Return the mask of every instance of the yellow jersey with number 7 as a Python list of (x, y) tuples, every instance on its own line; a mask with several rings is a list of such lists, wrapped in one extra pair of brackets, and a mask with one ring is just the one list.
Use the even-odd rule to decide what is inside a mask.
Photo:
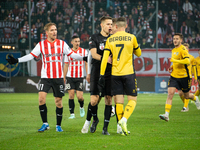
[(134, 73), (134, 69), (133, 67), (134, 65), (133, 54), (139, 55), (141, 55), (141, 50), (139, 46), (138, 45), (136, 37), (132, 34), (130, 34), (124, 31), (118, 31), (107, 39), (106, 44), (104, 50), (107, 50), (111, 52), (112, 56), (112, 75), (119, 76), (127, 75), (132, 74)]

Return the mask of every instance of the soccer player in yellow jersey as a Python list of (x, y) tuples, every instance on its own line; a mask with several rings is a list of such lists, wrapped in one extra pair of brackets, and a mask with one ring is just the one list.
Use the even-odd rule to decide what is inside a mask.
[[(192, 81), (192, 72), (194, 75), (194, 82), (196, 85), (197, 81), (196, 66), (196, 62), (194, 57), (190, 54), (189, 53), (190, 62), (189, 66), (188, 67), (189, 72), (191, 81)], [(184, 104), (184, 106), (182, 110), (181, 111), (181, 112), (185, 112), (189, 111), (188, 102), (189, 104), (189, 99), (185, 99), (184, 94), (181, 89), (178, 89), (178, 91), (179, 95), (182, 100)], [(187, 43), (185, 43), (183, 44), (188, 51), (189, 52), (189, 44)]]
[(196, 92), (195, 91), (195, 96), (199, 96), (200, 92), (200, 48), (198, 51), (199, 56), (195, 58), (196, 63), (197, 73), (198, 82), (199, 86)]
[(172, 100), (175, 93), (176, 89), (177, 88), (182, 90), (186, 99), (190, 99), (196, 102), (197, 108), (200, 107), (200, 105), (198, 97), (196, 97), (191, 93), (189, 93), (190, 88), (191, 86), (191, 82), (189, 73), (188, 66), (190, 63), (189, 54), (185, 47), (180, 43), (182, 43), (183, 35), (179, 33), (176, 33), (173, 38), (173, 43), (175, 47), (172, 51), (171, 62), (173, 62), (171, 75), (168, 84), (168, 95), (165, 106), (165, 114), (163, 114), (159, 115), (160, 119), (167, 121), (169, 121), (169, 113), (171, 109), (172, 105)]
[[(124, 31), (126, 30), (127, 24), (126, 18), (122, 17), (119, 17), (116, 22), (116, 26), (117, 32), (111, 36), (107, 39), (103, 57), (101, 64), (100, 76), (99, 81), (99, 85), (103, 86), (105, 82), (104, 77), (105, 70), (107, 65), (107, 61), (110, 54), (112, 54), (112, 79), (111, 83), (114, 100), (116, 104), (116, 114), (118, 118), (118, 122), (121, 127), (124, 134), (128, 135), (127, 125), (127, 121), (130, 116), (135, 108), (137, 100), (137, 83), (134, 70), (133, 59), (133, 54), (134, 54), (139, 57), (141, 54), (141, 50), (139, 46), (138, 45), (137, 40), (135, 36)], [(128, 98), (128, 103), (126, 106), (124, 111), (123, 112), (124, 96), (124, 92), (125, 92)]]

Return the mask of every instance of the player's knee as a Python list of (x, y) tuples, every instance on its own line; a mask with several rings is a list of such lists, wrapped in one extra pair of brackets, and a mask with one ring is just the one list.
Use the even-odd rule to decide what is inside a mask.
[(97, 101), (91, 101), (91, 105), (93, 106), (97, 105)]
[(83, 101), (84, 100), (83, 96), (77, 96), (77, 98), (78, 100)]
[(39, 105), (42, 105), (46, 103), (46, 101), (45, 97), (39, 97)]

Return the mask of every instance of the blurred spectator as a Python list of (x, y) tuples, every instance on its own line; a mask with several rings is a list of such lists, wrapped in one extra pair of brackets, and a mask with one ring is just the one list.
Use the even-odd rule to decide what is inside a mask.
[(114, 15), (114, 11), (113, 6), (110, 6), (108, 10), (108, 12), (109, 16), (113, 17)]
[(68, 33), (68, 29), (65, 29), (64, 35), (65, 37), (65, 39), (69, 45), (70, 38), (71, 40), (71, 35), (69, 31)]
[(98, 12), (98, 16), (99, 18), (105, 15), (104, 14), (103, 8), (100, 8)]
[(144, 23), (144, 20), (143, 11), (140, 11), (140, 17), (139, 15), (137, 24), (138, 28), (141, 24), (142, 27)]
[(5, 10), (3, 9), (1, 9), (0, 18), (0, 20), (5, 20), (6, 16), (7, 16)]
[(24, 25), (23, 26), (23, 33), (27, 35), (28, 37), (29, 31), (29, 26), (28, 21), (25, 21)]
[(115, 0), (113, 4), (115, 5), (113, 6), (115, 10), (119, 7), (121, 6), (121, 4), (119, 0)]
[[(33, 24), (31, 30), (31, 39), (32, 43), (31, 41), (32, 45), (35, 41), (36, 44), (38, 41), (37, 33), (37, 29), (35, 25), (36, 24)], [(32, 46), (33, 48), (33, 45)]]
[[(178, 10), (178, 4), (176, 0), (171, 0), (169, 3), (169, 7), (168, 11), (174, 11)], [(164, 9), (165, 9), (165, 8), (164, 7)]]
[(173, 48), (174, 47), (173, 43), (173, 39), (171, 34), (168, 34), (167, 38), (166, 39), (166, 44), (168, 48)]
[(143, 13), (143, 6), (141, 2), (142, 1), (138, 1), (137, 9), (139, 14), (140, 14), (141, 10)]
[(85, 30), (84, 33), (83, 32), (80, 38), (83, 42), (87, 41), (88, 40), (90, 36), (87, 32), (87, 30)]
[(164, 13), (163, 19), (164, 23), (164, 30), (168, 29), (167, 28), (168, 22), (169, 22), (168, 13)]
[(146, 48), (150, 48), (150, 46), (148, 42), (147, 44), (145, 37), (144, 39), (143, 37), (142, 42), (140, 45), (141, 50), (142, 49)]
[(64, 10), (67, 15), (69, 16), (73, 16), (74, 9), (72, 8), (70, 4), (64, 9)]
[(80, 17), (81, 17), (78, 11), (77, 10), (74, 16), (73, 25), (74, 32), (75, 31), (79, 28), (80, 21)]
[(64, 36), (65, 28), (62, 22), (59, 22), (58, 25), (57, 29), (58, 39), (59, 39), (63, 38), (61, 37)]
[(20, 11), (18, 5), (15, 5), (15, 9), (14, 7), (13, 12), (14, 16), (18, 16)]
[(196, 37), (195, 39), (198, 46), (199, 48), (200, 46), (200, 34), (198, 33), (197, 32)]
[(23, 11), (24, 15), (28, 16), (28, 8), (26, 3), (24, 3)]
[(184, 39), (186, 37), (187, 38), (189, 31), (188, 33), (188, 28), (185, 22), (183, 22), (181, 27), (181, 31), (180, 29), (182, 36), (183, 34)]
[(198, 32), (200, 35), (200, 21), (198, 21), (197, 26)]
[(163, 13), (168, 13), (168, 7), (170, 6), (167, 5), (165, 0), (162, 0), (160, 4), (159, 5), (159, 9), (163, 11)]
[(46, 22), (47, 23), (53, 22), (51, 20), (51, 12), (49, 11), (47, 11)]
[(191, 34), (191, 33), (194, 29), (196, 24), (194, 20), (189, 17), (191, 16), (187, 16), (187, 18), (185, 22), (189, 30), (189, 34)]
[(190, 43), (190, 48), (198, 48), (198, 46), (195, 40), (196, 39), (193, 39), (191, 45)]
[(51, 21), (55, 23), (56, 23), (56, 20), (57, 10), (56, 6), (52, 5), (52, 7), (50, 11), (51, 11), (51, 16), (50, 14), (51, 18)]
[(131, 14), (130, 14), (127, 20), (127, 25), (128, 31), (132, 34), (133, 34), (134, 26), (134, 21)]
[(28, 36), (22, 32), (19, 36), (18, 41), (18, 46), (20, 51), (24, 51), (24, 50), (28, 49)]
[(190, 34), (186, 40), (187, 43), (191, 44), (193, 40), (192, 36)]
[(185, 0), (185, 2), (182, 7), (185, 13), (187, 14), (189, 9), (190, 10), (192, 11), (193, 9), (191, 3), (187, 0)]
[(63, 20), (63, 15), (61, 11), (58, 11), (58, 14), (56, 16), (56, 23), (58, 24), (62, 22)]
[(63, 17), (65, 26), (67, 29), (71, 26), (71, 19), (67, 14)]
[(41, 22), (39, 18), (38, 18), (36, 23), (35, 24), (35, 25), (37, 29), (41, 27)]
[(171, 19), (170, 17), (171, 20), (169, 21), (173, 23), (174, 30), (175, 29), (178, 22), (178, 19), (177, 12), (173, 10), (172, 12)]
[(186, 18), (187, 20), (187, 16), (184, 12), (183, 9), (180, 9), (179, 13), (178, 14), (178, 21), (179, 25), (178, 27), (179, 29), (184, 21), (185, 23)]
[(36, 4), (37, 9), (37, 13), (38, 15), (41, 10), (43, 14), (46, 6), (46, 4), (44, 0), (39, 0)]

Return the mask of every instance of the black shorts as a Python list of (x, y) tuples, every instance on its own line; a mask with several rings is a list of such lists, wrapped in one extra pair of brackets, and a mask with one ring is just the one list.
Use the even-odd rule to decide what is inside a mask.
[(125, 95), (137, 96), (137, 82), (135, 74), (129, 74), (131, 75), (119, 76), (113, 76), (112, 74), (112, 89), (113, 95), (123, 95), (127, 94)]
[(83, 78), (74, 78), (66, 77), (66, 85), (65, 86), (67, 87), (64, 87), (68, 90), (74, 89), (75, 90), (79, 91), (83, 91)]
[(63, 78), (50, 79), (46, 78), (42, 78), (40, 84), (39, 82), (39, 86), (38, 88), (40, 93), (41, 91), (44, 92), (48, 93), (51, 87), (53, 89), (53, 93), (54, 97), (63, 97), (65, 95), (64, 92), (64, 82)]
[(170, 77), (170, 78), (168, 82), (168, 87), (174, 87), (178, 89), (179, 90), (181, 90), (185, 93), (189, 92), (191, 87), (191, 81), (193, 81), (189, 78), (188, 77), (184, 78), (175, 78), (171, 76)]
[[(98, 84), (99, 79), (100, 75), (100, 67), (98, 66), (92, 66), (90, 78), (90, 94), (93, 95), (99, 95)], [(107, 72), (104, 77), (105, 77), (105, 86), (104, 95), (112, 96), (111, 87), (111, 72), (108, 73), (108, 70)]]

